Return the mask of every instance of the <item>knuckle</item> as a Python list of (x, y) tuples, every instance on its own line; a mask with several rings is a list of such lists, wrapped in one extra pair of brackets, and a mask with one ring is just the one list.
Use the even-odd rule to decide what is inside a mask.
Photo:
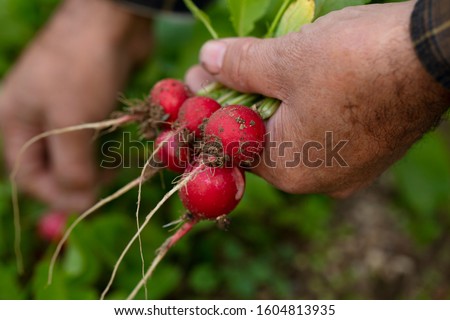
[(263, 63), (266, 67), (266, 77), (270, 79), (270, 83), (274, 90), (280, 93), (281, 97), (285, 99), (292, 94), (292, 88), (298, 87), (299, 75), (304, 79), (307, 75), (304, 67), (306, 58), (305, 55), (308, 47), (303, 44), (305, 37), (300, 37), (298, 33), (292, 33), (281, 38), (271, 39), (266, 41), (271, 41), (270, 45), (270, 54), (265, 54)]
[(233, 50), (230, 51), (234, 53), (232, 58), (234, 62), (231, 69), (229, 76), (231, 81), (237, 84), (245, 91), (249, 91), (249, 79), (250, 81), (249, 67), (255, 62), (251, 61), (255, 58), (254, 50), (256, 39), (246, 39), (241, 42), (238, 42), (239, 48), (237, 47)]

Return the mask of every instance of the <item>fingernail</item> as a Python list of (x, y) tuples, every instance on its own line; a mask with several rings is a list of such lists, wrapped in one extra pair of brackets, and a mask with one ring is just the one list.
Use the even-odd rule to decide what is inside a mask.
[(226, 44), (222, 41), (208, 41), (202, 48), (200, 54), (200, 59), (201, 63), (206, 70), (211, 73), (215, 74), (219, 73), (222, 67), (226, 49)]

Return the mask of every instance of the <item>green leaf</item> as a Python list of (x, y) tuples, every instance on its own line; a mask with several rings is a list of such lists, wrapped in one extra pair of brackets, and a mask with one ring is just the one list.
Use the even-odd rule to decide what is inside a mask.
[(189, 283), (192, 288), (196, 291), (200, 293), (207, 294), (215, 291), (219, 285), (219, 281), (217, 273), (211, 265), (206, 264), (202, 264), (195, 267), (191, 273), (189, 277)]
[(397, 186), (403, 201), (417, 214), (423, 217), (427, 217), (449, 200), (450, 180), (450, 155), (445, 140), (439, 135), (435, 133), (428, 135), (410, 150), (405, 158), (396, 165), (393, 169), (396, 180)]
[(97, 298), (96, 290), (75, 279), (72, 281), (68, 278), (63, 270), (57, 265), (54, 271), (54, 275), (52, 284), (48, 286), (47, 283), (47, 274), (49, 266), (49, 261), (41, 261), (36, 266), (31, 283), (30, 284), (33, 289), (33, 298), (40, 300), (52, 300), (63, 299), (67, 300), (78, 299), (76, 300), (85, 299), (93, 300)]
[(278, 11), (274, 17), (270, 26), (267, 33), (266, 32), (265, 38), (269, 38), (273, 37), (275, 30), (279, 24), (281, 19), (283, 16), (291, 1), (292, 0), (284, 0)]
[(201, 21), (208, 30), (214, 39), (218, 39), (219, 37), (217, 33), (212, 26), (211, 21), (209, 17), (205, 12), (201, 10), (190, 0), (183, 0), (185, 4), (194, 16), (196, 18)]
[(223, 266), (222, 271), (226, 280), (225, 284), (230, 292), (240, 299), (247, 299), (254, 298), (256, 294), (258, 284), (252, 276), (252, 274), (247, 274), (243, 272), (239, 268), (228, 266)]
[(398, 192), (402, 203), (406, 206), (407, 210), (401, 216), (410, 232), (417, 241), (422, 244), (428, 244), (437, 239), (445, 231), (445, 224), (442, 223), (442, 212), (449, 212), (450, 198), (448, 191), (450, 188), (450, 153), (448, 149), (448, 144), (442, 136), (438, 133), (433, 133), (428, 135), (410, 150), (405, 158), (400, 161), (393, 169)]
[(319, 195), (309, 195), (304, 197), (303, 201), (293, 208), (285, 209), (283, 213), (275, 216), (276, 226), (295, 230), (298, 234), (303, 236), (308, 239), (314, 240), (318, 243), (326, 240), (329, 235), (330, 221), (332, 209), (332, 202), (327, 197)]
[(0, 299), (3, 300), (24, 299), (25, 297), (20, 287), (17, 275), (15, 264), (11, 263), (7, 265), (0, 264), (0, 280), (1, 286), (0, 295)]
[(289, 6), (283, 15), (276, 31), (275, 36), (277, 37), (285, 35), (292, 32), (296, 32), (300, 31), (301, 27), (304, 25), (312, 22), (314, 18), (315, 4), (314, 0), (297, 0)]
[(238, 36), (242, 36), (241, 37), (249, 35), (254, 29), (256, 22), (264, 16), (270, 4), (270, 0), (227, 0), (231, 16), (231, 20)]
[(361, 5), (366, 4), (370, 2), (370, 0), (316, 0), (315, 17), (317, 18), (326, 14), (332, 11), (339, 10), (346, 7), (350, 6)]
[(171, 293), (179, 286), (182, 279), (182, 271), (181, 267), (177, 266), (173, 266), (168, 264), (163, 264), (160, 268), (156, 270), (150, 285), (148, 286), (149, 290), (149, 295), (150, 299), (162, 299)]
[(67, 282), (63, 272), (61, 270), (58, 265), (54, 267), (53, 280), (51, 285), (47, 285), (47, 276), (49, 265), (48, 261), (42, 261), (38, 263), (34, 271), (32, 282), (33, 292), (33, 298), (35, 299), (44, 300), (69, 299), (69, 288), (67, 288)]
[(63, 263), (63, 267), (66, 274), (73, 277), (77, 277), (77, 276), (81, 275), (85, 268), (85, 263), (83, 255), (81, 251), (77, 246), (78, 245), (70, 245), (67, 249)]
[(246, 176), (246, 192), (243, 199), (239, 205), (236, 209), (236, 213), (241, 213), (245, 215), (255, 215), (259, 216), (261, 212), (268, 210), (278, 210), (283, 204), (283, 199), (278, 191), (275, 189), (268, 183), (256, 175), (248, 174)]

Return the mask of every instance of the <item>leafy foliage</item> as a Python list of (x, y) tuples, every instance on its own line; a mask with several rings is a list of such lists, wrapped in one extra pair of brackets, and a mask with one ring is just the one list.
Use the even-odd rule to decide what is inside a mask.
[(256, 22), (263, 17), (269, 7), (270, 0), (249, 0), (245, 1), (235, 0), (227, 0), (229, 7), (232, 22), (236, 32), (238, 36), (242, 36), (241, 37), (249, 35), (253, 30)]
[(184, 0), (185, 5), (187, 6), (194, 16), (204, 24), (214, 39), (218, 39), (218, 35), (211, 25), (211, 21), (208, 15), (197, 7), (191, 0)]
[(46, 21), (59, 0), (18, 1), (14, 0), (0, 0), (0, 21), (2, 21), (2, 26), (0, 29), (0, 77), (7, 71), (22, 49), (25, 44), (32, 39), (39, 27)]
[(366, 4), (370, 2), (370, 0), (316, 0), (316, 13), (316, 17), (319, 17), (327, 14), (333, 11), (342, 9), (343, 8), (350, 6), (362, 5)]
[(408, 219), (407, 224), (417, 239), (421, 242), (429, 242), (436, 239), (443, 231), (442, 225), (440, 223), (439, 215), (441, 211), (448, 211), (450, 200), (450, 153), (448, 145), (441, 135), (434, 134), (430, 134), (413, 148), (405, 158), (394, 168), (394, 172), (398, 185), (399, 199), (407, 206), (411, 213)]
[(281, 20), (276, 31), (275, 36), (280, 36), (285, 35), (292, 32), (300, 31), (301, 26), (308, 23), (311, 23), (314, 17), (315, 2), (312, 0), (297, 0), (288, 7)]

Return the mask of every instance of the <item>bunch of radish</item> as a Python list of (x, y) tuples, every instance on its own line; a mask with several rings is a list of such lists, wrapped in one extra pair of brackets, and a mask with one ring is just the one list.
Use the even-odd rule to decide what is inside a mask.
[[(159, 104), (170, 116), (172, 128), (161, 133), (156, 140), (156, 147), (161, 146), (154, 157), (164, 166), (175, 172), (183, 172), (189, 179), (180, 191), (180, 198), (193, 220), (215, 219), (228, 214), (236, 207), (243, 195), (245, 186), (244, 166), (256, 161), (263, 148), (265, 131), (264, 123), (258, 112), (251, 108), (241, 105), (231, 105), (221, 106), (218, 102), (211, 98), (203, 96), (193, 96), (182, 100), (180, 96), (185, 97), (189, 95), (173, 88), (184, 88), (183, 83), (170, 79), (165, 79), (156, 84), (150, 94), (152, 103)], [(172, 102), (177, 100), (177, 106)]]
[[(102, 295), (102, 299), (110, 288), (120, 263), (134, 241), (139, 238), (140, 234), (155, 213), (170, 196), (177, 192), (187, 212), (176, 223), (183, 224), (159, 249), (156, 258), (138, 285), (130, 296), (131, 299), (151, 276), (155, 268), (170, 248), (193, 228), (201, 220), (216, 220), (220, 226), (226, 226), (228, 222), (226, 216), (233, 211), (243, 197), (245, 188), (245, 169), (257, 161), (263, 149), (266, 130), (262, 116), (258, 113), (258, 108), (268, 111), (268, 104), (274, 105), (273, 101), (254, 95), (237, 93), (214, 83), (209, 90), (205, 90), (206, 95), (226, 97), (221, 104), (213, 98), (203, 95), (193, 95), (182, 82), (174, 79), (165, 79), (158, 82), (150, 92), (148, 104), (150, 109), (161, 108), (165, 120), (160, 127), (161, 131), (155, 141), (155, 148), (140, 176), (145, 178), (145, 172), (165, 168), (181, 175), (176, 185), (163, 198), (146, 217), (141, 227), (138, 221), (140, 197), (136, 214), (138, 226), (138, 230), (118, 259), (109, 283)], [(248, 105), (234, 104), (240, 101), (244, 102)]]
[(161, 132), (156, 140), (156, 149), (154, 162), (177, 173), (183, 172), (182, 178), (173, 190), (179, 190), (179, 196), (187, 212), (182, 218), (184, 225), (162, 245), (154, 262), (132, 294), (131, 298), (151, 275), (157, 264), (169, 249), (201, 220), (216, 220), (222, 225), (227, 223), (226, 216), (237, 206), (243, 196), (245, 188), (245, 168), (255, 162), (264, 148), (265, 128), (264, 122), (255, 105), (251, 107), (237, 104), (221, 105), (214, 99), (204, 96), (192, 96), (183, 83), (173, 79), (164, 79), (155, 85), (150, 94), (150, 104), (160, 106), (168, 116), (168, 123), (172, 127)]
[[(14, 182), (23, 154), (34, 143), (47, 137), (85, 129), (101, 130), (118, 127), (128, 123), (139, 124), (141, 136), (145, 138), (155, 137), (155, 147), (142, 171), (141, 175), (109, 196), (101, 200), (81, 214), (77, 218), (62, 235), (52, 236), (53, 241), (59, 241), (50, 263), (48, 285), (52, 280), (54, 267), (58, 256), (71, 233), (81, 221), (106, 204), (118, 198), (135, 187), (139, 187), (136, 217), (138, 230), (123, 251), (115, 266), (109, 282), (102, 294), (101, 298), (105, 297), (112, 284), (119, 266), (132, 244), (136, 241), (153, 216), (170, 196), (178, 192), (181, 200), (187, 211), (179, 221), (184, 224), (160, 248), (156, 257), (147, 272), (143, 272), (142, 280), (128, 298), (134, 298), (139, 289), (144, 285), (168, 250), (201, 220), (216, 220), (220, 226), (225, 226), (229, 223), (226, 217), (238, 205), (245, 192), (245, 169), (257, 162), (264, 147), (265, 129), (264, 121), (276, 111), (281, 102), (276, 100), (252, 94), (243, 94), (215, 83), (205, 88), (201, 94), (194, 95), (183, 82), (173, 79), (164, 79), (155, 84), (147, 99), (131, 106), (128, 110), (116, 114), (113, 119), (95, 123), (89, 123), (48, 131), (29, 140), (22, 148), (12, 175), (13, 197), (17, 239), (16, 244), (19, 267), (21, 262), (20, 248), (19, 215), (16, 186)], [(181, 175), (179, 181), (162, 199), (145, 218), (141, 226), (139, 220), (139, 213), (142, 184), (164, 167)]]
[[(202, 219), (224, 221), (225, 217), (236, 207), (243, 196), (245, 187), (245, 167), (257, 161), (264, 146), (265, 126), (262, 118), (256, 110), (243, 105), (221, 105), (214, 99), (203, 96), (193, 96), (181, 101), (179, 91), (173, 89), (176, 82), (178, 87), (185, 87), (182, 83), (172, 79), (166, 79), (159, 82), (151, 92), (152, 103), (158, 103), (167, 113), (171, 112), (171, 118), (175, 119), (171, 124), (172, 128), (161, 133), (156, 140), (157, 152), (154, 157), (160, 161), (163, 166), (175, 172), (184, 172), (184, 177), (177, 185), (183, 184), (179, 191), (180, 198), (188, 212), (185, 216), (186, 221), (190, 227)], [(182, 228), (180, 232), (172, 237), (169, 247), (186, 232), (186, 228)], [(178, 100), (179, 109), (174, 108), (173, 100)]]
[[(139, 187), (136, 217), (138, 230), (122, 253), (115, 266), (109, 283), (102, 296), (102, 299), (111, 285), (121, 261), (153, 216), (167, 199), (177, 192), (188, 212), (181, 219), (184, 224), (160, 249), (155, 263), (149, 270), (149, 276), (161, 257), (200, 220), (216, 220), (222, 225), (227, 223), (226, 216), (236, 207), (243, 196), (245, 187), (245, 169), (258, 160), (264, 145), (265, 126), (263, 120), (271, 116), (279, 106), (279, 101), (252, 94), (243, 94), (215, 83), (204, 89), (201, 95), (195, 95), (180, 81), (173, 79), (164, 79), (155, 84), (147, 98), (132, 105), (129, 109), (114, 115), (113, 119), (95, 123), (89, 123), (48, 131), (34, 137), (23, 146), (11, 176), (17, 239), (16, 244), (19, 269), (21, 264), (20, 245), (19, 210), (15, 178), (25, 151), (34, 143), (49, 136), (89, 129), (101, 130), (115, 128), (131, 122), (139, 125), (141, 136), (145, 138), (156, 137), (154, 151), (150, 156), (140, 176), (80, 214), (63, 235), (58, 237), (59, 241), (50, 263), (48, 283), (51, 284), (54, 267), (58, 256), (71, 233), (80, 222), (106, 204), (118, 198), (135, 187)], [(139, 224), (139, 213), (142, 184), (151, 178), (164, 167), (181, 175), (180, 181), (163, 198), (146, 217), (142, 225)]]

